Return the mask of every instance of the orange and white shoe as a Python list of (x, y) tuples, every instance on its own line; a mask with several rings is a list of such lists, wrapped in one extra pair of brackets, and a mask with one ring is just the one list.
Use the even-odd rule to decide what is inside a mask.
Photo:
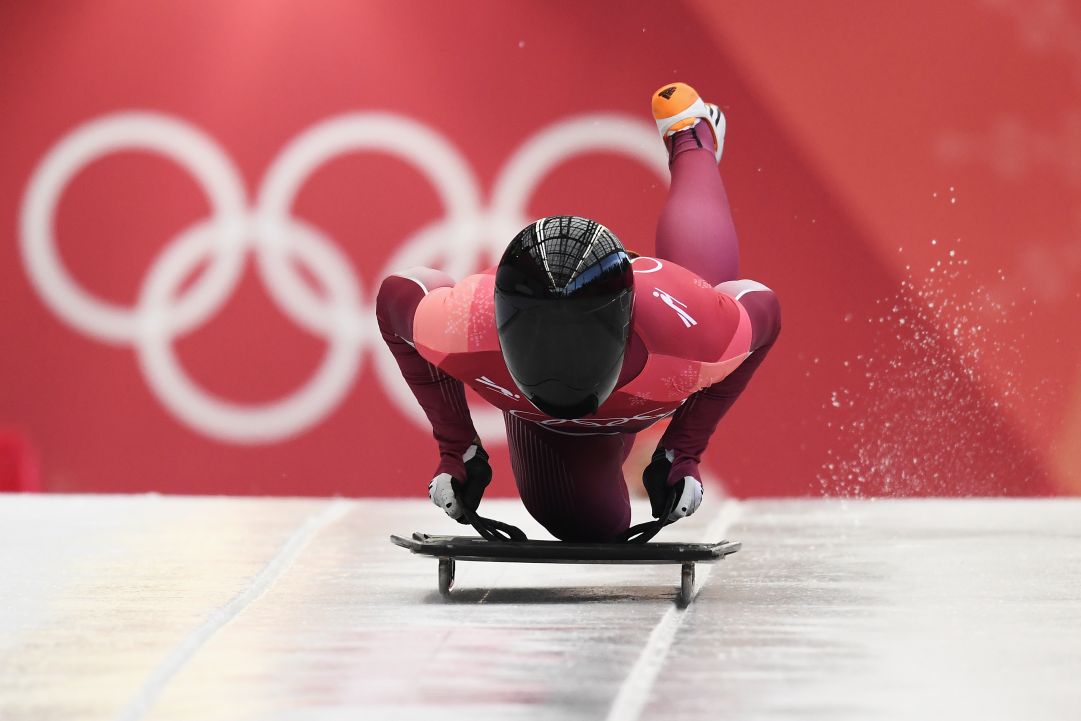
[(662, 87), (652, 96), (652, 110), (657, 126), (662, 138), (667, 138), (676, 133), (697, 126), (701, 121), (705, 121), (713, 134), (715, 147), (715, 155), (718, 163), (722, 155), (726, 124), (724, 115), (715, 104), (706, 104), (692, 87), (682, 82), (676, 82)]

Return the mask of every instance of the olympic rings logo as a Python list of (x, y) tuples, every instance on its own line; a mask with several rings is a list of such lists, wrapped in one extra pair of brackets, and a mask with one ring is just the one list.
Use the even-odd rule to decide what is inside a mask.
[[(409, 117), (383, 112), (348, 113), (319, 122), (290, 141), (270, 165), (250, 207), (241, 175), (221, 146), (199, 129), (173, 116), (147, 112), (122, 112), (90, 120), (63, 137), (49, 150), (30, 177), (20, 212), (20, 248), (27, 275), (47, 306), (72, 328), (106, 343), (133, 346), (145, 380), (166, 409), (190, 428), (220, 441), (242, 444), (272, 443), (301, 433), (320, 422), (346, 397), (360, 369), (365, 344), (372, 342), (379, 378), (398, 407), (421, 428), (428, 423), (378, 335), (371, 303), (343, 252), (324, 231), (292, 215), (292, 203), (312, 172), (341, 154), (364, 151), (386, 152), (412, 165), (433, 185), (444, 207), (444, 217), (414, 233), (400, 245), (378, 277), (412, 266), (440, 267), (456, 278), (475, 270), (484, 253), (498, 257), (508, 239), (529, 221), (524, 212), (530, 195), (547, 173), (570, 157), (589, 151), (609, 151), (636, 159), (667, 183), (667, 159), (651, 125), (614, 114), (578, 115), (545, 128), (522, 145), (500, 172), (487, 207), (467, 159), (441, 135)], [(120, 306), (91, 295), (69, 275), (59, 257), (54, 230), (56, 208), (68, 183), (84, 166), (120, 150), (142, 150), (162, 155), (189, 171), (208, 197), (212, 213), (173, 237), (149, 268), (132, 307)], [(290, 320), (329, 343), (326, 355), (313, 375), (286, 398), (246, 406), (212, 396), (189, 377), (173, 352), (174, 340), (206, 322), (223, 307), (236, 287), (250, 255), (274, 303)], [(476, 426), (484, 437), (499, 438), (503, 420), (496, 409), (474, 410)], [(325, 289), (325, 298), (311, 290), (297, 270), (302, 265)], [(199, 266), (206, 267), (186, 289), (184, 281)]]

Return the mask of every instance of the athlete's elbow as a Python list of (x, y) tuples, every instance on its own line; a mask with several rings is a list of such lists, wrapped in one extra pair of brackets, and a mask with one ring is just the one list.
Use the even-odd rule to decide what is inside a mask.
[(779, 336), (782, 324), (781, 306), (775, 291), (764, 286), (755, 292), (746, 294), (739, 300), (746, 310), (751, 322), (752, 330), (752, 350), (771, 345)]
[(390, 276), (383, 279), (378, 290), (375, 301), (375, 309), (377, 321), (381, 330), (388, 329), (391, 324), (392, 310), (394, 306), (395, 290), (395, 276)]
[(767, 294), (769, 299), (765, 302), (768, 307), (767, 333), (771, 344), (780, 334), (782, 326), (782, 319), (781, 306), (777, 296), (772, 290)]
[(412, 321), (415, 310), (424, 293), (417, 283), (399, 275), (392, 275), (383, 279), (376, 296), (375, 308), (378, 327), (382, 333), (397, 336), (408, 341), (412, 340)]

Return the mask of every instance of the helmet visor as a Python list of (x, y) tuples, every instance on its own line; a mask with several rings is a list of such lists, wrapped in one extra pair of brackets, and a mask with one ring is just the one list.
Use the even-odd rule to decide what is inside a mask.
[(496, 319), (504, 359), (517, 385), (540, 410), (556, 417), (578, 417), (594, 412), (615, 387), (621, 368), (629, 331), (633, 290), (625, 289), (612, 297), (577, 297), (554, 299), (536, 299), (502, 294), (497, 290)]

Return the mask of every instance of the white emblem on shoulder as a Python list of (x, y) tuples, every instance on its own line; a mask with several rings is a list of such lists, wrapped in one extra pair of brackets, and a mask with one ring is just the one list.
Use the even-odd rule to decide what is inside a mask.
[(687, 305), (679, 301), (666, 292), (656, 287), (652, 295), (660, 299), (677, 313), (687, 328), (697, 325), (697, 321), (686, 312)]

